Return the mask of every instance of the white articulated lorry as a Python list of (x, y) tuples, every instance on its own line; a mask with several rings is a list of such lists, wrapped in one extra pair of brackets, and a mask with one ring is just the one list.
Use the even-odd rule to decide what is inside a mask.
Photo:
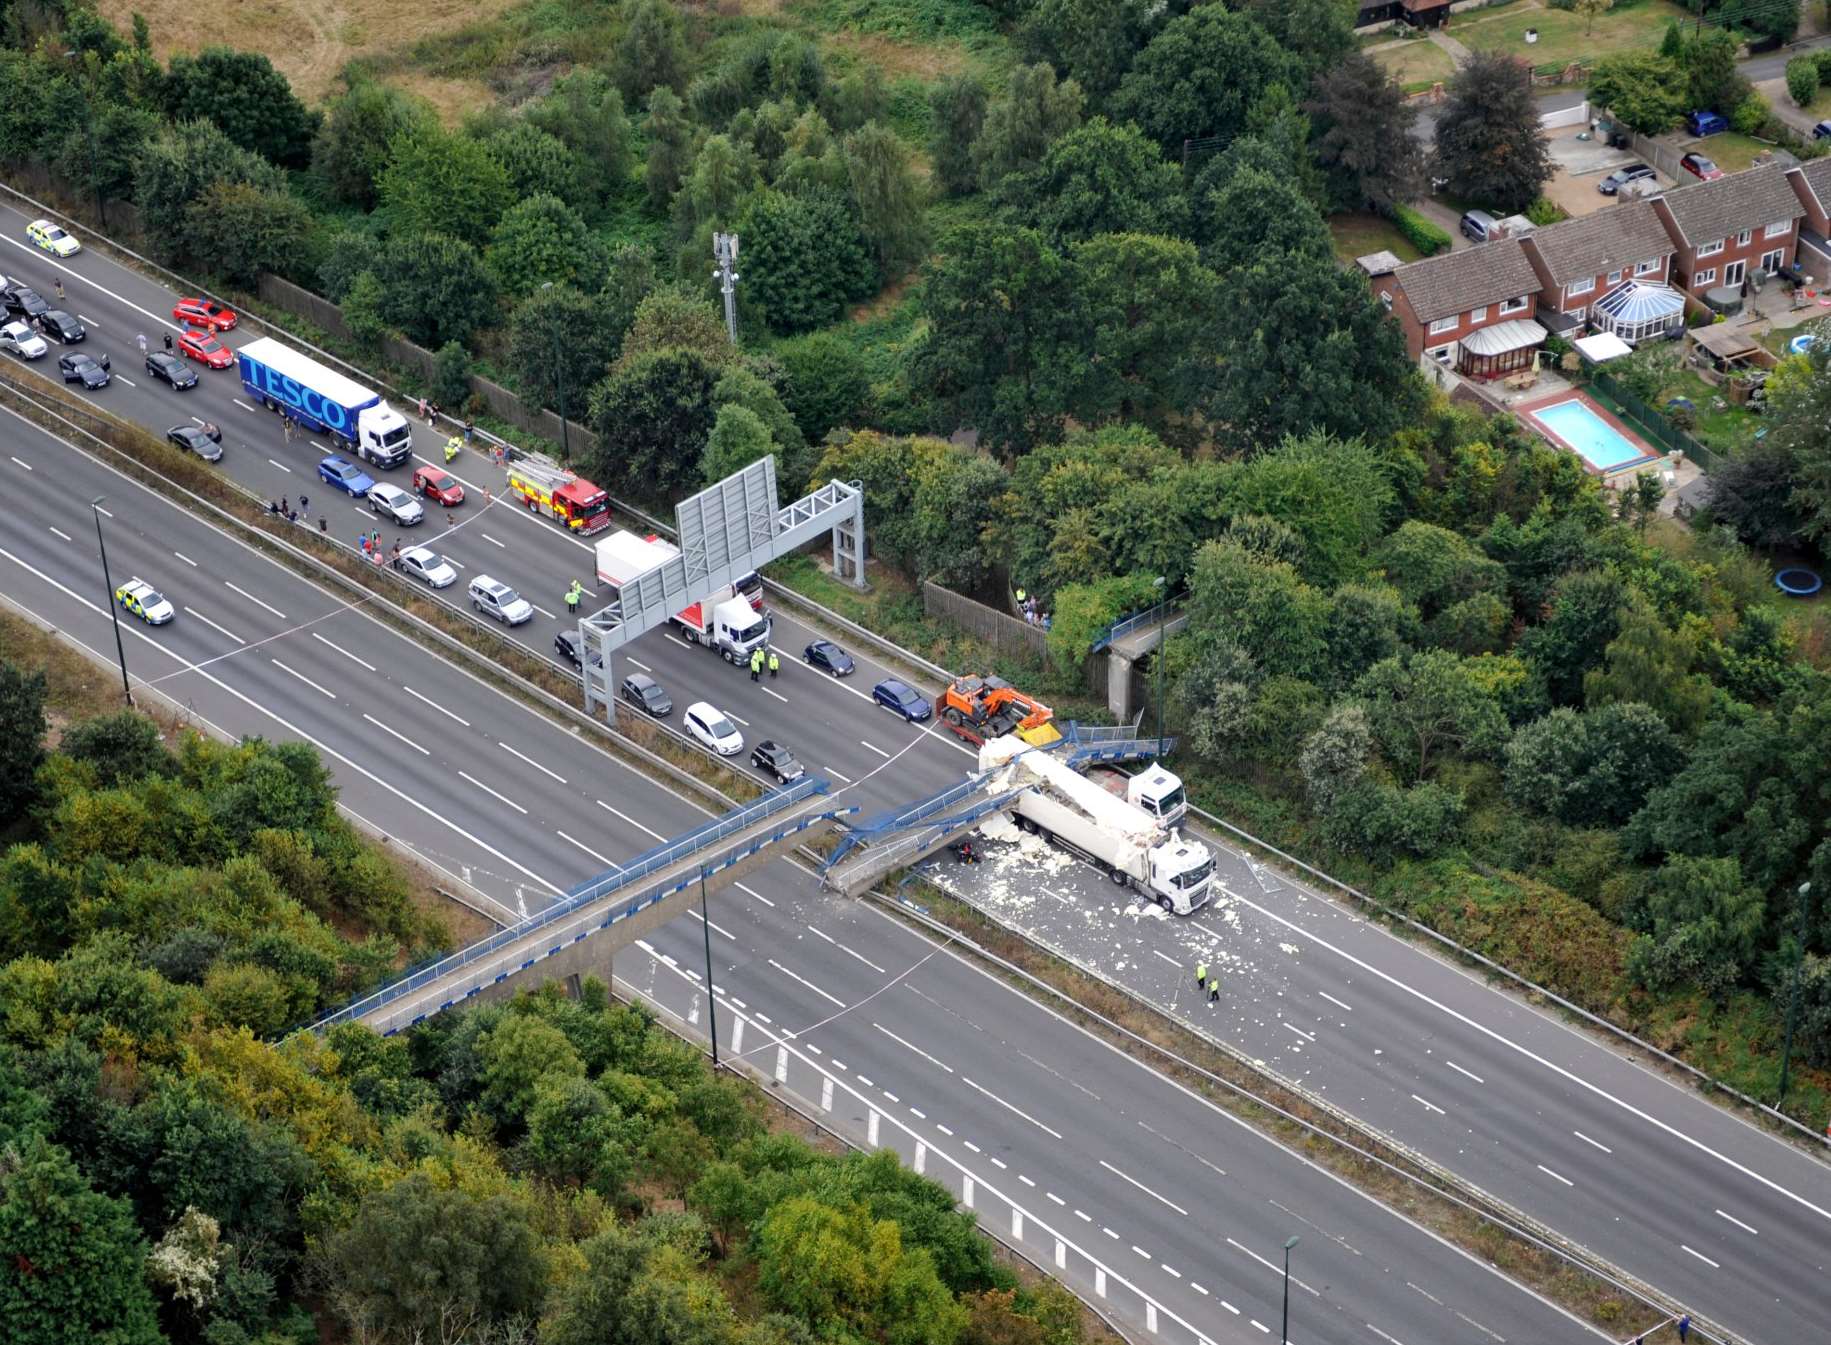
[(979, 770), (994, 772), (988, 787), (994, 794), (1021, 787), (1014, 811), (1018, 826), (1042, 835), (1098, 866), (1116, 884), (1127, 885), (1174, 914), (1189, 915), (1211, 900), (1215, 864), (1207, 845), (1165, 827), (1155, 815), (1075, 771), (1047, 750), (1035, 748), (1013, 735), (987, 741), (979, 750)]
[[(717, 651), (732, 664), (745, 665), (754, 649), (768, 645), (771, 624), (759, 610), (761, 586), (754, 573), (740, 578), (739, 585), (751, 585), (753, 580), (758, 599), (744, 597), (746, 589), (727, 586), (669, 618), (670, 622), (685, 639)], [(645, 538), (620, 530), (596, 543), (597, 572), (600, 582), (614, 590), (680, 554), (678, 548), (654, 535)]]

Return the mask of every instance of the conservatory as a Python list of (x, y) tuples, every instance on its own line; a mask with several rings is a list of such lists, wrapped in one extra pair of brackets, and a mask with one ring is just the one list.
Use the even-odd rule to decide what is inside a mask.
[(1684, 297), (1669, 285), (1630, 281), (1612, 291), (1594, 304), (1591, 311), (1592, 324), (1597, 330), (1611, 333), (1630, 345), (1665, 337), (1683, 328)]

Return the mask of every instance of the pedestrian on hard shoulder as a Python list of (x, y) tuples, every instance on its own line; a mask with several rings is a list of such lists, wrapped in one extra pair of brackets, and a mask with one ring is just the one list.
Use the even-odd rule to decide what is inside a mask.
[(1207, 965), (1205, 961), (1199, 961), (1195, 973), (1198, 989), (1204, 989), (1206, 986), (1208, 971)]
[(268, 510), (271, 515), (278, 515), (281, 511), (280, 503), (276, 500), (268, 502)]
[(293, 423), (291, 417), (283, 412), (282, 414), (283, 430), (285, 440), (289, 444), (293, 436)]
[(299, 498), (299, 508), (302, 513), (308, 512), (309, 506), (308, 496), (302, 492)]
[(768, 653), (767, 664), (770, 675), (774, 680), (779, 675), (780, 661), (776, 652), (771, 648)]
[(429, 424), (431, 423), (428, 414), (428, 402), (426, 398), (422, 397), (418, 399), (418, 412), (421, 419)]
[(328, 534), (328, 521), (324, 516), (320, 516), (318, 523), (319, 529), (321, 534)]
[(463, 436), (465, 445), (469, 446), (473, 443), (474, 431), (474, 423), (467, 419), (463, 426)]
[(1209, 1000), (1210, 1007), (1217, 1002), (1220, 994), (1220, 982), (1217, 974), (1210, 977), (1208, 982)]

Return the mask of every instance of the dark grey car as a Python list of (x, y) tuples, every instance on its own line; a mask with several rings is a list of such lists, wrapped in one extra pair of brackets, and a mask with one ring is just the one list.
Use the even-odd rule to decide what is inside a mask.
[(71, 344), (84, 341), (87, 335), (85, 325), (74, 316), (62, 310), (48, 310), (40, 318), (40, 331), (48, 339), (63, 344)]
[(71, 352), (60, 356), (58, 362), (64, 383), (80, 382), (87, 388), (93, 390), (105, 387), (110, 381), (108, 357), (103, 353), (98, 357), (82, 352)]
[(667, 717), (674, 707), (670, 696), (654, 679), (644, 674), (636, 673), (626, 678), (621, 685), (620, 694), (622, 698), (644, 712), (655, 717)]
[(181, 425), (170, 428), (166, 435), (167, 441), (184, 450), (194, 453), (205, 462), (217, 462), (223, 457), (223, 451), (219, 443), (204, 429), (194, 425)]
[(1653, 179), (1656, 175), (1651, 167), (1643, 163), (1637, 163), (1618, 168), (1601, 179), (1598, 183), (1598, 191), (1605, 195), (1615, 195), (1623, 187), (1635, 182)]

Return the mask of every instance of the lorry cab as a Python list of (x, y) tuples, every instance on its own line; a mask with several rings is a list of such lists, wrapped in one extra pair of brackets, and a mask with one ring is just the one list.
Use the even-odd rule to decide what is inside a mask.
[(1160, 897), (1167, 894), (1173, 913), (1186, 916), (1207, 904), (1212, 895), (1215, 866), (1212, 854), (1204, 844), (1188, 842), (1177, 832), (1170, 841), (1156, 847), (1151, 853), (1153, 876), (1152, 887)]
[(1129, 778), (1126, 784), (1126, 799), (1157, 819), (1161, 825), (1168, 827), (1180, 824), (1188, 810), (1186, 790), (1181, 778), (1154, 762), (1149, 768)]
[(402, 415), (384, 402), (361, 411), (358, 416), (358, 433), (354, 447), (359, 456), (376, 465), (385, 468), (395, 467), (406, 461), (412, 450), (411, 428)]
[(747, 600), (733, 597), (719, 603), (713, 609), (714, 636), (718, 648), (729, 661), (740, 664), (748, 659), (753, 650), (767, 643), (770, 631), (769, 620), (758, 613)]

